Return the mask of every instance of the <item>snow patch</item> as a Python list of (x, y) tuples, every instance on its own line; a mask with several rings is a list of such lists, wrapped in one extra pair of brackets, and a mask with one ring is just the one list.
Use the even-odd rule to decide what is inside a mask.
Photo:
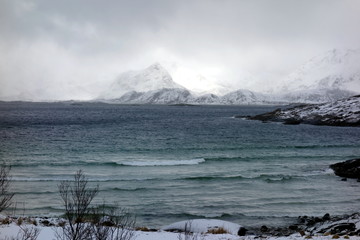
[(162, 227), (161, 230), (168, 231), (178, 230), (183, 232), (187, 231), (195, 233), (200, 233), (202, 234), (210, 232), (208, 231), (210, 230), (222, 228), (226, 230), (229, 233), (233, 235), (237, 235), (239, 230), (242, 226), (238, 224), (226, 221), (213, 219), (195, 219), (193, 220), (181, 221)]

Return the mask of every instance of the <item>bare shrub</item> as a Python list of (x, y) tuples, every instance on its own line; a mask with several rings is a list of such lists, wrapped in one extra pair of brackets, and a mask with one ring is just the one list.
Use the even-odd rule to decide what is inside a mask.
[(93, 210), (92, 220), (93, 234), (93, 239), (100, 240), (130, 240), (134, 238), (135, 234), (134, 227), (135, 229), (136, 220), (135, 216), (127, 210), (115, 205), (116, 206), (107, 206), (104, 204), (99, 206)]
[(64, 181), (58, 186), (60, 195), (65, 209), (65, 216), (66, 222), (59, 224), (59, 228), (55, 229), (55, 235), (58, 240), (130, 240), (134, 238), (135, 234), (134, 230), (136, 221), (135, 217), (126, 210), (116, 206), (107, 206), (104, 204), (91, 209), (90, 205), (93, 199), (99, 193), (99, 187), (91, 188), (87, 187), (88, 181), (81, 170), (74, 174), (74, 181)]
[(9, 207), (12, 203), (12, 201), (11, 201), (14, 195), (14, 193), (10, 193), (9, 191), (11, 180), (10, 172), (11, 168), (12, 167), (5, 165), (7, 164), (2, 163), (2, 165), (0, 168), (0, 212), (1, 212)]
[(18, 238), (16, 239), (23, 240), (36, 240), (38, 237), (40, 233), (40, 230), (38, 228), (34, 227), (24, 227), (20, 226), (20, 232), (18, 234)]
[(68, 222), (61, 227), (61, 231), (56, 231), (56, 235), (57, 239), (70, 240), (85, 240), (92, 239), (92, 229), (91, 224), (87, 223), (85, 218), (89, 216), (91, 212), (90, 205), (93, 199), (98, 193), (100, 187), (90, 188), (88, 186), (88, 181), (85, 176), (81, 170), (80, 170), (75, 173), (73, 181), (62, 181), (58, 187), (62, 202), (65, 208), (65, 217)]
[(197, 240), (201, 239), (202, 240), (206, 238), (201, 234), (199, 233), (193, 233), (192, 228), (192, 222), (191, 220), (187, 222), (186, 221), (184, 231), (183, 233), (179, 233), (178, 238), (178, 240)]
[(16, 237), (5, 237), (4, 240), (36, 240), (38, 237), (40, 233), (40, 231), (38, 228), (34, 227), (25, 227), (19, 226), (20, 228), (19, 232), (18, 232)]

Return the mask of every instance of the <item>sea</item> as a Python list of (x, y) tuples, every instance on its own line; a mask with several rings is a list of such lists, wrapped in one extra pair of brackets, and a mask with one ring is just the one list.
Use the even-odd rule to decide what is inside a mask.
[(279, 226), (285, 223), (295, 222), (298, 216), (322, 216), (327, 213), (334, 215), (348, 214), (359, 211), (360, 201), (360, 183), (355, 180), (341, 181), (340, 177), (335, 176), (329, 165), (337, 162), (360, 157), (360, 128), (304, 125), (284, 125), (280, 123), (266, 123), (234, 117), (258, 114), (274, 110), (278, 106), (201, 106), (179, 105), (124, 105), (97, 103), (58, 102), (54, 103), (0, 102), (0, 160), (12, 166), (11, 191), (15, 193), (13, 206), (7, 210), (8, 214), (31, 216), (61, 216), (64, 212), (58, 189), (61, 181), (72, 180), (76, 171), (82, 170), (88, 180), (88, 188), (99, 186), (100, 191), (94, 199), (93, 204), (117, 205), (136, 215), (137, 225), (157, 228), (177, 221), (200, 218), (219, 219), (233, 222), (250, 227), (266, 225)]

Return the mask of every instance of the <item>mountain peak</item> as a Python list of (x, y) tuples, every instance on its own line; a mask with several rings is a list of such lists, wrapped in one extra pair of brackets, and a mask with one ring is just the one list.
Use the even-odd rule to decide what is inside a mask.
[(156, 62), (154, 63), (145, 69), (152, 70), (165, 70), (160, 63)]
[(108, 90), (101, 95), (100, 98), (109, 99), (118, 98), (125, 94), (125, 93), (133, 91), (138, 92), (144, 92), (157, 90), (165, 88), (178, 88), (185, 89), (182, 86), (174, 82), (169, 72), (158, 63), (155, 63), (142, 70), (138, 71), (131, 71), (123, 73), (115, 80)]

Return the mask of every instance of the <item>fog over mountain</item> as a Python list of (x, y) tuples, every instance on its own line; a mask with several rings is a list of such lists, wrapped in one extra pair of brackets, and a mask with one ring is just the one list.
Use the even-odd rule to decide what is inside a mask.
[(339, 89), (351, 91), (360, 92), (360, 49), (352, 50), (348, 49), (344, 50), (333, 49), (321, 55), (316, 56), (304, 64), (294, 72), (287, 76), (283, 84), (280, 88), (281, 91), (295, 91), (321, 89)]
[(123, 73), (113, 82), (109, 88), (100, 95), (100, 98), (109, 99), (117, 98), (122, 95), (129, 92), (135, 91), (139, 92), (143, 92), (157, 90), (165, 88), (184, 88), (178, 84), (173, 81), (171, 76), (159, 63), (155, 63), (147, 68), (141, 71), (130, 71)]
[(288, 79), (282, 85), (278, 86), (278, 90), (271, 93), (262, 93), (245, 89), (236, 89), (225, 94), (216, 94), (212, 91), (199, 93), (186, 88), (174, 82), (171, 75), (158, 63), (152, 65), (143, 70), (126, 72), (120, 75), (107, 90), (102, 93), (97, 100), (104, 100), (117, 103), (134, 104), (177, 104), (181, 103), (196, 104), (223, 104), (227, 105), (240, 104), (276, 104), (299, 103), (320, 103), (334, 101), (342, 98), (346, 98), (360, 93), (360, 70), (357, 65), (357, 59), (360, 59), (360, 51), (356, 50), (338, 51), (340, 50), (332, 50), (311, 59), (295, 71), (285, 78)]
[[(73, 99), (80, 100), (90, 100), (98, 97), (105, 93), (112, 97), (131, 91), (141, 92), (158, 90), (158, 86), (153, 85), (153, 78), (148, 77), (147, 84), (137, 84), (137, 79), (143, 78), (136, 73), (157, 62), (168, 72), (176, 86), (171, 86), (163, 79), (164, 88), (186, 88), (197, 98), (203, 95), (202, 99), (212, 102), (217, 98), (208, 94), (214, 94), (219, 97), (241, 89), (263, 94), (286, 93), (298, 91), (318, 89), (318, 85), (333, 89), (358, 91), (358, 65), (358, 50), (347, 49), (360, 49), (360, 34), (358, 30), (360, 2), (352, 0), (339, 0), (295, 1), (282, 0), (268, 1), (264, 0), (250, 1), (185, 0), (179, 1), (155, 0), (151, 1), (137, 0), (103, 1), (85, 0), (73, 1), (14, 0), (0, 2), (0, 100), (17, 100), (48, 101)], [(132, 83), (125, 86), (124, 79), (133, 78)], [(334, 52), (328, 49), (339, 49)], [(114, 89), (111, 94), (109, 89)]]

